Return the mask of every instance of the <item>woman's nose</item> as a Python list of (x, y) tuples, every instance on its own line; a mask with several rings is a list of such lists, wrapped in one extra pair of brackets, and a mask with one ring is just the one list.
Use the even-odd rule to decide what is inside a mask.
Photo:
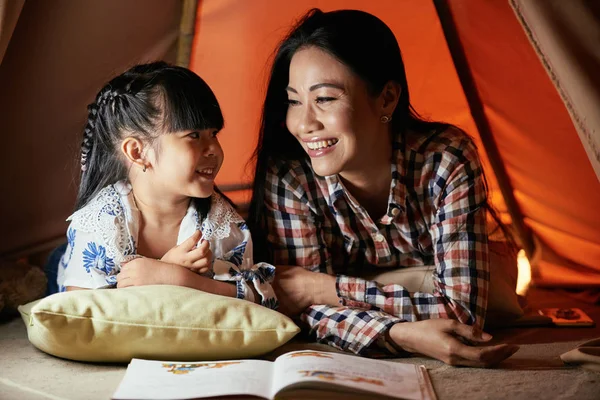
[(297, 128), (298, 126), (298, 134), (309, 134), (313, 132), (317, 131), (321, 128), (321, 124), (314, 111), (311, 107), (303, 107), (300, 113)]

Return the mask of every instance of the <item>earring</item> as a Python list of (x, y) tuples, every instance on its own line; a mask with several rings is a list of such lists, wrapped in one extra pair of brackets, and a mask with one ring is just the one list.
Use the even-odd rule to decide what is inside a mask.
[(146, 172), (147, 168), (146, 164), (145, 166), (144, 164), (143, 171), (144, 172)]
[(380, 121), (385, 124), (386, 123), (390, 122), (392, 119), (392, 117), (391, 116), (387, 116), (385, 115), (380, 118)]

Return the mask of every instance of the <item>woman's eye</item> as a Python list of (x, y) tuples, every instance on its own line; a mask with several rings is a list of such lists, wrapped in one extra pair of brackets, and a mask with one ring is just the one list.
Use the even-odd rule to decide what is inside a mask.
[(192, 139), (198, 139), (199, 137), (199, 133), (197, 132), (191, 132), (191, 133), (187, 135)]
[(336, 98), (332, 97), (317, 97), (316, 99), (316, 103), (321, 104), (329, 102), (336, 100)]
[(292, 107), (300, 105), (300, 102), (296, 100), (288, 99), (287, 102), (288, 106), (291, 106)]
[(216, 138), (219, 132), (220, 131), (213, 131), (211, 134), (212, 137), (215, 138)]

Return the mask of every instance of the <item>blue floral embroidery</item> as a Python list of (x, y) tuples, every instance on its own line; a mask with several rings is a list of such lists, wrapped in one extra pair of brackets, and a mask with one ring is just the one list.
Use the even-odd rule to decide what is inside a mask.
[(244, 242), (239, 245), (232, 250), (229, 254), (229, 256), (227, 260), (237, 266), (241, 266), (243, 261), (243, 257), (245, 252), (247, 242), (244, 241)]
[(273, 297), (269, 297), (271, 298), (267, 298), (263, 299), (262, 303), (262, 306), (275, 310), (278, 308), (279, 304), (277, 299)]
[(117, 279), (116, 275), (109, 275), (111, 276), (107, 276), (105, 280), (108, 285), (116, 285), (117, 283)]
[(106, 256), (106, 250), (103, 246), (97, 245), (93, 242), (88, 242), (88, 248), (83, 251), (83, 263), (85, 268), (88, 273), (90, 273), (91, 269), (96, 269), (103, 272), (108, 275), (113, 271), (114, 267), (114, 262), (112, 258)]
[[(75, 244), (76, 230), (70, 227), (69, 228), (67, 232), (67, 237), (68, 245), (67, 250), (61, 259), (61, 267), (66, 268), (71, 260), (74, 250)], [(68, 258), (67, 255), (67, 251), (68, 253)]]
[(239, 225), (239, 229), (243, 231), (246, 230), (248, 230), (248, 227), (246, 223), (242, 223)]

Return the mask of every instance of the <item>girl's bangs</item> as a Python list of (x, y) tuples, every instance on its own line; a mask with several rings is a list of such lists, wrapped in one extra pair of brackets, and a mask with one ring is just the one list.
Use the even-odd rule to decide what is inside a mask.
[(212, 129), (221, 130), (224, 125), (224, 119), (216, 97), (208, 85), (200, 78), (195, 74), (190, 72), (182, 79), (170, 80), (164, 83), (163, 87), (164, 115), (164, 127), (167, 132), (171, 132), (190, 131)]

